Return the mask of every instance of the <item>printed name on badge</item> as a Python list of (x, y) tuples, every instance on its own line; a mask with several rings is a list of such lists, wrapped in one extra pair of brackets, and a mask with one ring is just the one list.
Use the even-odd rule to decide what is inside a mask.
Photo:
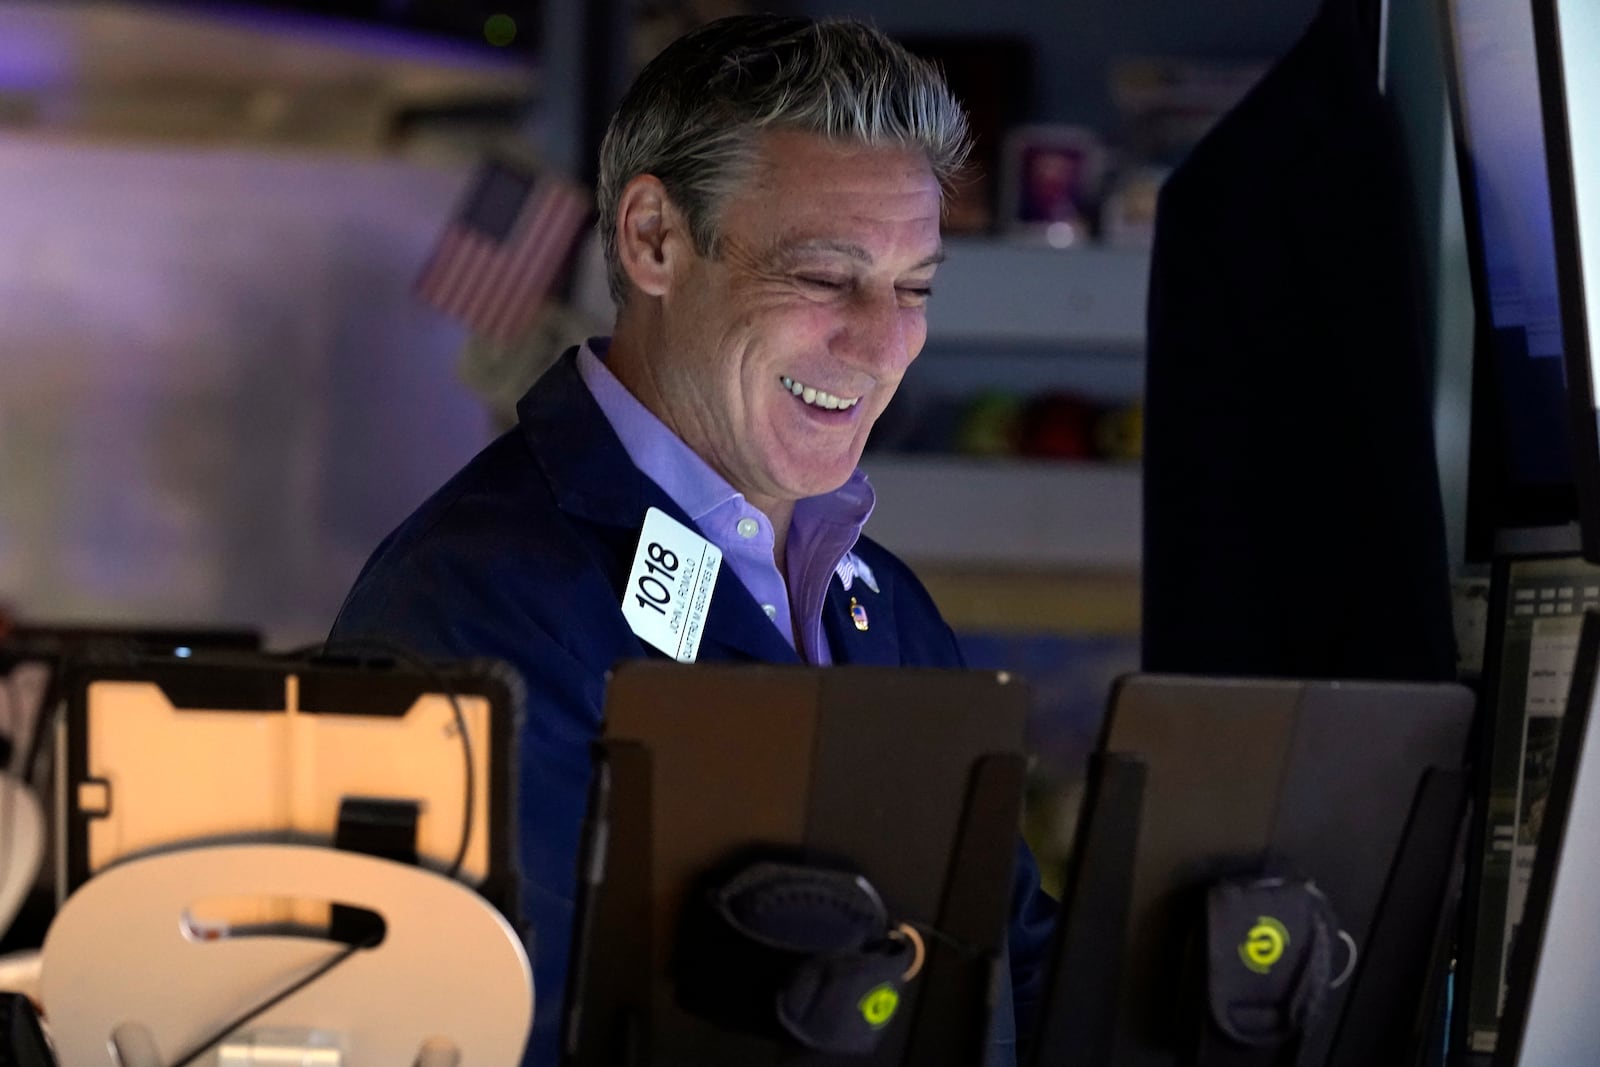
[(682, 663), (693, 663), (697, 655), (723, 552), (694, 531), (655, 507), (647, 511), (621, 605), (624, 616), (637, 637)]

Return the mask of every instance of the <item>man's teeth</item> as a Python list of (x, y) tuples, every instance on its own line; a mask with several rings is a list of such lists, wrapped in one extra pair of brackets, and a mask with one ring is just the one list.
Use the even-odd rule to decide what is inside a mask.
[(830, 410), (844, 410), (852, 407), (859, 401), (860, 397), (845, 399), (803, 384), (786, 375), (779, 379), (784, 388), (803, 400), (806, 404)]

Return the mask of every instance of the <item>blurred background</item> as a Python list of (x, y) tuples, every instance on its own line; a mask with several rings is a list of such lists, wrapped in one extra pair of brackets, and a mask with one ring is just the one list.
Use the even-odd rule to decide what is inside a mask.
[(1035, 685), (1041, 774), (1070, 781), (1093, 738), (1110, 679), (1137, 666), (1140, 450), (1144, 301), (1154, 197), (1163, 175), (1312, 20), (1314, 0), (894, 0), (778, 3), (543, 0), (262, 0), (250, 3), (0, 0), (0, 600), (24, 621), (251, 625), (279, 646), (321, 639), (362, 562), (385, 533), (504, 425), (508, 403), (563, 344), (607, 323), (588, 239), (578, 235), (536, 327), (513, 340), (488, 340), (415, 296), (416, 281), (487, 153), (511, 154), (542, 176), (587, 184), (604, 119), (639, 65), (679, 32), (714, 16), (754, 9), (865, 17), (941, 64), (974, 117), (978, 165), (950, 206), (950, 259), (940, 272), (925, 355), (883, 421), (866, 464), (882, 501), (868, 531), (914, 563), (966, 643), (973, 664), (1020, 670)]

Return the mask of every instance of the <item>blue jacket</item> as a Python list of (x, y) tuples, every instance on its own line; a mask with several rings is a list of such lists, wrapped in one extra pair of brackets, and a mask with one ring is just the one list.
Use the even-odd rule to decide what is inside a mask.
[[(528, 1064), (555, 1067), (574, 906), (576, 864), (591, 768), (591, 744), (599, 737), (605, 674), (620, 660), (659, 655), (635, 637), (619, 608), (645, 511), (654, 505), (691, 528), (694, 524), (660, 488), (635, 468), (577, 372), (574, 352), (567, 353), (518, 404), (519, 424), (487, 447), (389, 536), (369, 560), (342, 608), (330, 639), (384, 638), (434, 658), (492, 657), (515, 665), (528, 685), (525, 718), (519, 736), (518, 859), (522, 910), (530, 928), (537, 1013)], [(849, 623), (849, 597), (836, 577), (824, 608), (825, 628), (836, 663), (962, 667), (954, 635), (908, 567), (864, 537), (854, 551), (874, 572), (880, 593), (857, 581), (851, 592), (867, 606), (873, 625), (863, 633)], [(1013, 1063), (1016, 1022), (1031, 1027), (1056, 908), (1040, 889), (1034, 860), (1020, 842), (1009, 940), (1011, 997), (999, 1000), (990, 1063)], [(799, 662), (797, 655), (726, 566), (718, 577), (699, 653), (700, 661)]]

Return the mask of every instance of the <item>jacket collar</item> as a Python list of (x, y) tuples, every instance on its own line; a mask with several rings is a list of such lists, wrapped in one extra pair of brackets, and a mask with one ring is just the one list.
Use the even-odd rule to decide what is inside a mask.
[(517, 404), (520, 428), (532, 456), (551, 486), (556, 503), (562, 510), (584, 520), (614, 527), (639, 527), (647, 508), (656, 506), (687, 525), (692, 525), (682, 510), (657, 485), (637, 470), (579, 375), (576, 364), (577, 348), (566, 351)]

